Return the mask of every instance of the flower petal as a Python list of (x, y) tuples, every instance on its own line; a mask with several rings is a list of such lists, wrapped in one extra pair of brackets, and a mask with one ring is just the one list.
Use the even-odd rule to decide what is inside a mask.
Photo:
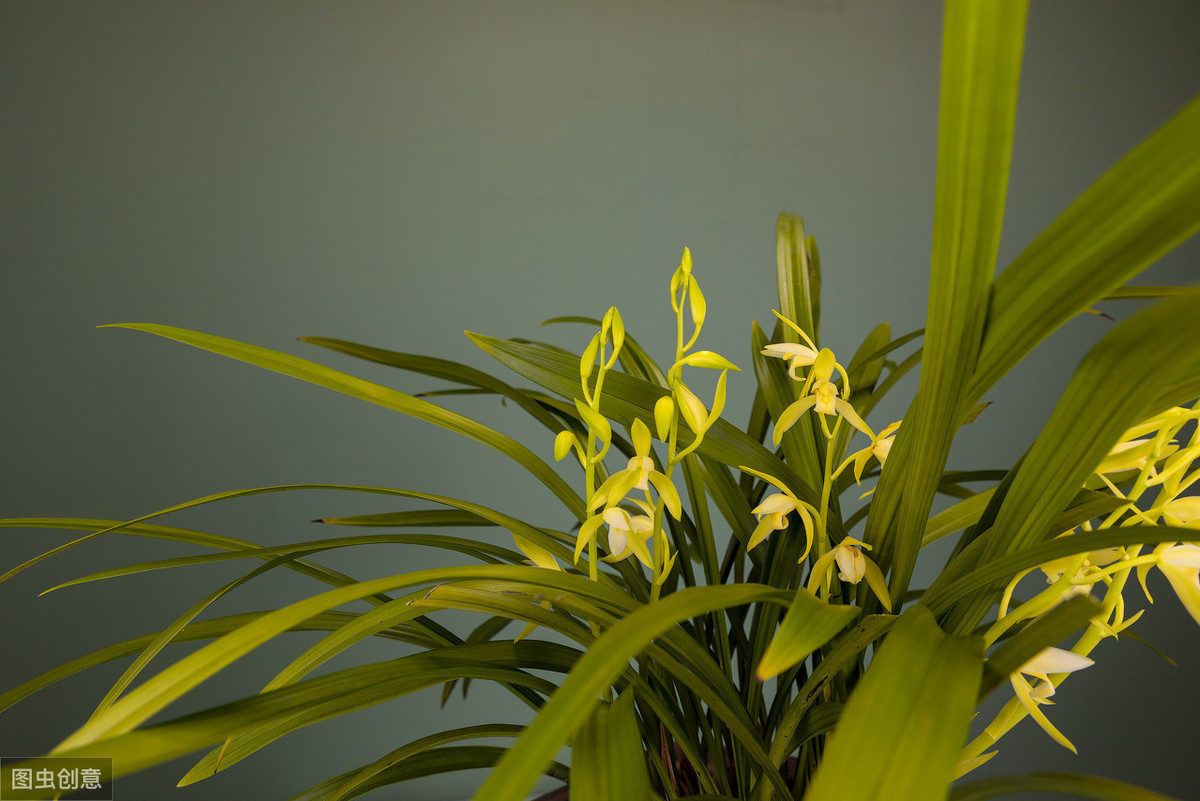
[(787, 430), (791, 428), (808, 409), (812, 408), (816, 401), (814, 396), (810, 395), (791, 404), (781, 413), (779, 418), (775, 423), (773, 438), (774, 444), (778, 446)]
[(648, 480), (654, 487), (665, 504), (670, 514), (678, 520), (682, 513), (680, 496), (674, 484), (662, 473), (652, 470), (648, 475)]
[(783, 512), (785, 514), (796, 509), (796, 504), (793, 499), (781, 493), (773, 493), (766, 498), (756, 507), (752, 510), (752, 514), (760, 516)]
[(1093, 660), (1088, 657), (1053, 647), (1048, 647), (1040, 652), (1021, 666), (1017, 671), (1022, 673), (1040, 675), (1047, 675), (1057, 673), (1068, 673), (1078, 671), (1094, 664)]

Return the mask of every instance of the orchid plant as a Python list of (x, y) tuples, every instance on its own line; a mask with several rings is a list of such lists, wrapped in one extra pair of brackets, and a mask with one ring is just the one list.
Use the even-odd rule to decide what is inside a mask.
[[(561, 518), (535, 523), (464, 499), (384, 487), (293, 485), (241, 490), (200, 498), (132, 520), (8, 519), (2, 525), (89, 530), (81, 540), (128, 533), (202, 545), (213, 553), (137, 564), (79, 578), (73, 584), (225, 560), (245, 560), (256, 567), (193, 605), (163, 630), (71, 662), (0, 696), (0, 709), (86, 668), (130, 654), (136, 659), (87, 720), (54, 750), (54, 756), (111, 757), (118, 776), (208, 748), (181, 784), (225, 770), (300, 727), (428, 688), (467, 692), (470, 679), (495, 682), (535, 711), (531, 723), (487, 722), (406, 742), (294, 798), (349, 799), (415, 777), (487, 765), (493, 769), (475, 797), (517, 801), (546, 773), (569, 781), (571, 799), (980, 799), (1039, 788), (1094, 798), (1162, 798), (1116, 780), (1052, 774), (978, 779), (969, 776), (1026, 717), (1064, 748), (1074, 749), (1045, 708), (1064, 682), (1137, 621), (1152, 598), (1147, 578), (1157, 572), (1200, 624), (1200, 436), (1200, 290), (1126, 285), (1145, 267), (1200, 228), (1200, 99), (1194, 101), (1107, 172), (1003, 270), (996, 272), (1026, 13), (1019, 0), (949, 0), (946, 11), (932, 264), (927, 326), (897, 337), (886, 322), (870, 331), (848, 361), (820, 342), (820, 257), (800, 218), (782, 213), (777, 224), (778, 306), (770, 333), (754, 323), (750, 353), (741, 364), (698, 346), (709, 309), (687, 248), (667, 287), (676, 330), (672, 363), (663, 371), (611, 308), (599, 318), (555, 318), (594, 328), (580, 358), (554, 346), (469, 334), (474, 343), (533, 387), (524, 389), (465, 365), (329, 339), (305, 339), (310, 344), (501, 396), (545, 426), (559, 469), (510, 436), (435, 403), (291, 355), (202, 333), (153, 324), (125, 325), (275, 371), (442, 426), (503, 453), (542, 482), (563, 504)], [(1043, 430), (1012, 468), (965, 473), (946, 469), (950, 447), (963, 424), (988, 425), (983, 399), (996, 382), (1060, 325), (1102, 300), (1159, 299), (1114, 325), (1079, 365)], [(412, 499), (430, 509), (323, 520), (335, 526), (392, 526), (401, 530), (270, 546), (152, 523), (170, 512), (259, 493), (332, 489)], [(297, 630), (327, 631), (253, 697), (148, 726), (147, 720), (263, 643)], [(479, 563), (358, 579), (320, 564), (324, 550), (378, 543), (433, 545)], [(323, 592), (271, 611), (202, 619), (209, 606), (246, 581), (274, 569), (290, 569), (326, 586)], [(368, 637), (417, 645), (417, 654), (312, 675), (317, 668)], [(902, 420), (868, 423), (881, 399), (919, 365), (919, 384)], [(749, 421), (742, 430), (722, 418), (729, 374), (757, 385)], [(458, 536), (405, 533), (429, 525), (491, 525), (512, 533), (512, 549)], [(913, 587), (914, 568), (930, 543), (956, 537), (950, 557), (928, 587)], [(996, 717), (970, 729), (981, 699), (1012, 690)], [(478, 627), (457, 632), (438, 620), (446, 609), (479, 613)], [(143, 679), (174, 642), (209, 642)], [(712, 400), (696, 394), (695, 371), (717, 371)], [(554, 761), (563, 745), (571, 748), (570, 768)], [(68, 546), (11, 569), (9, 576)]]

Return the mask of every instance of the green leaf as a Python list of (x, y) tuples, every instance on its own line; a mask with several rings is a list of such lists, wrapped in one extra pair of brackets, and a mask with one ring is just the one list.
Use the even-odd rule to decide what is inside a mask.
[(412, 396), (323, 366), (307, 360), (268, 349), (190, 330), (154, 324), (121, 324), (107, 327), (125, 328), (147, 332), (299, 379), (436, 424), (482, 443), (508, 456), (525, 468), (555, 494), (578, 519), (585, 519), (584, 501), (550, 466), (517, 440), (467, 417)]
[[(381, 695), (374, 687), (360, 686), (357, 677), (343, 682), (345, 697), (341, 703), (325, 703), (318, 701), (300, 706), (249, 729), (235, 732), (218, 748), (208, 753), (179, 782), (180, 787), (192, 784), (229, 767), (296, 729), (454, 678), (470, 677), (529, 687), (546, 694), (555, 687), (550, 681), (528, 682), (526, 670), (567, 672), (581, 653), (573, 648), (554, 643), (524, 640), (453, 645), (380, 664), (395, 670), (396, 693)], [(268, 685), (259, 698), (280, 690), (279, 686)], [(288, 685), (299, 688), (314, 680)], [(340, 672), (349, 676), (354, 669)]]
[(1006, 797), (1020, 793), (1055, 793), (1103, 801), (1177, 801), (1174, 798), (1108, 778), (1068, 774), (1045, 773), (1016, 776), (994, 777), (976, 781), (953, 788), (947, 801), (985, 801), (992, 798)]
[[(0, 528), (38, 528), (86, 530), (92, 533), (52, 549), (28, 560), (0, 577), (0, 583), (45, 559), (103, 534), (113, 532), (173, 541), (230, 551), (247, 550), (260, 547), (251, 542), (187, 529), (151, 524), (87, 518), (16, 518), (0, 520)], [(283, 566), (335, 586), (344, 586), (355, 580), (339, 572), (301, 559), (294, 559)], [(390, 598), (367, 599), (372, 602), (386, 603)]]
[[(1200, 98), (1196, 98), (1107, 172), (1066, 209), (995, 280), (989, 322), (966, 401), (977, 400), (1052, 331), (1094, 303), (1110, 295), (1122, 296), (1120, 286), (1200, 229)], [(1133, 298), (1139, 288), (1130, 288)]]
[(828, 741), (822, 762), (805, 797), (806, 801), (921, 801), (940, 796), (950, 783), (974, 711), (982, 667), (982, 644), (979, 638), (963, 638), (944, 635), (926, 609), (915, 605), (901, 616), (881, 646), (866, 673), (850, 697), (835, 731)]
[(826, 643), (853, 621), (860, 611), (857, 607), (824, 603), (802, 587), (797, 590), (793, 601), (782, 621), (778, 630), (759, 663), (755, 675), (758, 681), (764, 681), (797, 664)]
[[(1046, 536), (1048, 526), (1074, 496), (1125, 430), (1144, 418), (1149, 402), (1164, 388), (1200, 369), (1200, 291), (1195, 290), (1144, 309), (1113, 328), (1083, 359), (1043, 429), (1023, 459), (990, 530), (978, 538), (984, 543), (976, 564), (983, 564), (1000, 556), (1022, 550)], [(991, 604), (989, 597), (981, 596), (953, 611), (945, 623), (949, 630), (961, 633), (972, 629)]]
[(522, 391), (484, 372), (456, 362), (432, 357), (398, 352), (354, 343), (342, 340), (316, 337), (302, 337), (298, 340), (366, 360), (482, 389), (508, 398), (552, 431), (557, 432), (563, 427), (535, 401)]
[(923, 546), (927, 545), (955, 532), (974, 524), (980, 517), (986, 508), (994, 492), (994, 488), (988, 488), (956, 503), (929, 518), (922, 541)]
[[(121, 642), (75, 659), (24, 683), (0, 695), (0, 712), (23, 699), (48, 686), (92, 667), (139, 653), (156, 642), (161, 636), (161, 632)], [(260, 617), (263, 612), (249, 612), (190, 623), (173, 635), (172, 642), (189, 642), (220, 637)], [(296, 631), (334, 631), (354, 619), (355, 615), (344, 612), (325, 612), (300, 623), (289, 630)], [(395, 630), (384, 630), (375, 635), (390, 639), (413, 642), (413, 638)]]
[(853, 406), (854, 395), (868, 396), (881, 375), (885, 360), (884, 355), (873, 355), (889, 346), (891, 339), (890, 324), (886, 322), (880, 324), (869, 333), (846, 367), (853, 393), (850, 399)]
[(1102, 300), (1107, 301), (1131, 299), (1158, 299), (1186, 293), (1191, 289), (1187, 287), (1175, 286), (1128, 285), (1128, 286), (1119, 287), (1108, 293)]
[(260, 566), (248, 574), (228, 583), (199, 601), (156, 636), (153, 642), (149, 643), (122, 675), (101, 701), (93, 713), (92, 718), (107, 709), (146, 667), (150, 661), (177, 637), (185, 627), (211, 605), (236, 588), (253, 579), (288, 561), (290, 557), (280, 557)]
[[(811, 337), (814, 343), (819, 343), (816, 311), (819, 307), (820, 277), (814, 264), (810, 263), (803, 223), (799, 216), (781, 212), (777, 219), (776, 236), (776, 258), (778, 293), (781, 314), (795, 323)], [(789, 328), (782, 332), (786, 342), (802, 344), (797, 334)]]
[[(351, 799), (380, 788), (418, 778), (463, 770), (489, 768), (497, 762), (506, 749), (497, 746), (468, 745), (437, 748), (415, 754), (374, 774), (361, 784), (355, 786), (346, 795), (332, 796), (341, 799)], [(294, 797), (290, 801), (327, 801), (330, 788), (337, 789), (339, 780), (352, 776), (351, 772), (330, 780)], [(566, 777), (568, 769), (556, 761), (546, 773), (557, 778)]]
[[(929, 519), (923, 541), (923, 546), (954, 532), (976, 524), (992, 499), (996, 488), (989, 488), (970, 496), (938, 513)], [(1081, 489), (1069, 505), (1047, 528), (1048, 535), (1056, 535), (1073, 528), (1083, 522), (1106, 514), (1129, 503), (1109, 494)]]
[(516, 738), (524, 726), (509, 724), (487, 724), (459, 728), (438, 732), (406, 744), (375, 761), (357, 770), (348, 772), (328, 780), (291, 799), (297, 801), (342, 801), (367, 792), (367, 787), (383, 785), (374, 783), (379, 775), (439, 746), (462, 740), (496, 737), (503, 738)]
[(964, 394), (975, 367), (988, 310), (990, 284), (995, 265), (1003, 219), (1027, 7), (1025, 0), (950, 0), (945, 5), (933, 244), (928, 311), (919, 386), (880, 478), (864, 538), (875, 545), (881, 568), (892, 567), (890, 585), (893, 603), (898, 605), (908, 588), (936, 487), (965, 408)]
[(628, 690), (611, 703), (603, 702), (597, 705), (572, 738), (571, 757), (570, 801), (609, 801), (613, 799), (648, 800), (653, 797), (642, 738), (634, 706), (634, 694)]
[[(89, 739), (75, 734), (51, 753), (58, 757), (112, 757), (115, 776), (125, 775), (170, 760), (221, 741), (231, 735), (251, 727), (266, 727), (302, 718), (309, 723), (372, 705), (462, 676), (520, 684), (548, 694), (554, 687), (549, 681), (510, 667), (496, 666), (468, 656), (458, 659), (436, 653), (417, 654), (386, 662), (344, 669), (273, 691), (223, 705), (157, 725)], [(116, 703), (106, 714), (111, 713), (163, 674), (159, 674)], [(497, 646), (497, 642), (469, 646), (472, 650)], [(84, 729), (95, 730), (96, 719)]]
[[(588, 595), (604, 591), (603, 586), (582, 577), (525, 566), (470, 566), (427, 570), (382, 578), (328, 591), (268, 613), (180, 660), (144, 682), (65, 740), (58, 748), (63, 751), (88, 745), (129, 731), (196, 686), (255, 648), (312, 616), (380, 592), (462, 578), (492, 577), (559, 588), (568, 587)], [(187, 753), (189, 749), (174, 754)]]
[(523, 555), (515, 551), (475, 540), (435, 535), (405, 534), (394, 534), (325, 539), (225, 553), (178, 557), (128, 565), (99, 572), (65, 582), (46, 590), (43, 594), (70, 586), (156, 570), (186, 567), (242, 559), (272, 557), (284, 558), (343, 548), (377, 544), (422, 545), (465, 554), (489, 563), (506, 562), (512, 564), (521, 564), (526, 560)]
[[(758, 584), (686, 588), (663, 599), (639, 608), (605, 632), (585, 654), (525, 732), (476, 793), (475, 798), (491, 801), (520, 801), (560, 746), (566, 742), (599, 701), (600, 694), (621, 673), (630, 658), (639, 653), (657, 637), (682, 620), (730, 606), (739, 605), (775, 597), (778, 591)], [(785, 797), (790, 791), (773, 770), (763, 773)], [(765, 762), (767, 757), (764, 750), (760, 756)]]
[(414, 526), (452, 526), (456, 527), (475, 526), (490, 526), (494, 523), (471, 513), (455, 509), (434, 509), (389, 513), (385, 513), (351, 516), (320, 518), (318, 522), (334, 525), (391, 527)]

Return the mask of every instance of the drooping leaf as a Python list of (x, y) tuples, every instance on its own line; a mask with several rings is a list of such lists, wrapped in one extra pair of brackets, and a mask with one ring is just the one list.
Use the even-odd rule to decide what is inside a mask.
[(524, 392), (484, 372), (453, 361), (427, 356), (397, 352), (336, 339), (316, 337), (301, 337), (299, 341), (315, 345), (373, 362), (388, 365), (495, 393), (511, 400), (552, 431), (557, 432), (562, 426), (538, 404)]
[(996, 278), (988, 326), (966, 400), (977, 400), (1052, 331), (1097, 301), (1111, 294), (1121, 294), (1121, 285), (1200, 229), (1200, 96), (1118, 162), (1077, 199)]
[[(582, 658), (529, 727), (477, 792), (475, 798), (490, 801), (520, 801), (552, 756), (598, 703), (600, 692), (611, 683), (631, 658), (678, 621), (732, 605), (739, 605), (773, 597), (777, 590), (759, 585), (741, 585), (687, 588), (637, 610), (623, 619), (602, 635)], [(768, 771), (763, 776), (786, 795), (789, 791), (776, 772)], [(763, 748), (759, 758), (766, 762), (767, 753)]]
[(975, 781), (953, 788), (947, 801), (984, 801), (988, 799), (1028, 793), (1053, 793), (1091, 799), (1095, 801), (1180, 801), (1171, 797), (1115, 780), (1102, 777), (1070, 774), (1046, 773), (1018, 776), (994, 777)]
[(366, 787), (371, 785), (379, 775), (420, 754), (448, 743), (469, 739), (496, 738), (512, 738), (518, 736), (523, 726), (508, 724), (485, 724), (441, 731), (408, 743), (360, 769), (346, 773), (328, 780), (289, 800), (292, 801), (343, 801), (368, 791)]
[(796, 591), (795, 596), (776, 633), (758, 665), (754, 676), (760, 681), (764, 681), (795, 665), (825, 644), (855, 619), (861, 610), (853, 606), (830, 604), (821, 601), (802, 587)]
[[(1046, 424), (1021, 463), (989, 531), (979, 538), (984, 542), (976, 560), (978, 565), (1025, 548), (1045, 537), (1048, 525), (1066, 506), (1124, 432), (1144, 417), (1149, 402), (1164, 388), (1200, 369), (1200, 291), (1194, 290), (1142, 310), (1116, 326), (1089, 351), (1072, 378)], [(950, 630), (962, 633), (973, 628), (992, 603), (989, 597), (981, 596), (955, 609), (945, 623)]]
[(155, 324), (121, 324), (107, 327), (125, 328), (147, 332), (299, 379), (436, 424), (480, 442), (508, 456), (525, 468), (555, 494), (566, 507), (581, 520), (585, 517), (584, 502), (554, 469), (522, 444), (511, 437), (465, 416), (412, 396), (291, 355), (221, 337), (174, 327)]

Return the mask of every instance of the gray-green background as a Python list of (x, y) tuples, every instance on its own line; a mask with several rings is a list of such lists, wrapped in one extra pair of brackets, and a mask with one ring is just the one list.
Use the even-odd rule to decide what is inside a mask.
[[(415, 393), (437, 382), (361, 364), (293, 341), (298, 335), (332, 336), (489, 366), (461, 331), (550, 339), (578, 351), (590, 333), (576, 326), (539, 330), (542, 318), (620, 307), (631, 331), (662, 357), (672, 347), (666, 282), (686, 243), (710, 304), (703, 344), (746, 366), (750, 320), (771, 320), (775, 215), (782, 209), (801, 213), (820, 243), (825, 274), (823, 342), (845, 355), (882, 319), (902, 333), (922, 325), (931, 227), (940, 27), (938, 2), (383, 3), (0, 2), (0, 333), (1, 516), (79, 516), (125, 519), (214, 491), (295, 482), (333, 482), (402, 487), (470, 498), (542, 525), (567, 525), (546, 490), (485, 449), (441, 430), (329, 392), (138, 333), (95, 328), (107, 322), (164, 322), (305, 355)], [(1200, 5), (1193, 2), (1033, 2), (1001, 261), (1007, 261), (1105, 168), (1200, 89)], [(1137, 629), (1180, 664), (1173, 668), (1130, 638), (1098, 649), (1098, 665), (1068, 682), (1050, 716), (1081, 750), (1076, 759), (1027, 722), (982, 774), (1050, 770), (1103, 773), (1192, 798), (1200, 632), (1160, 581), (1158, 601)], [(60, 581), (127, 561), (183, 554), (186, 548), (111, 536), (0, 584), (0, 690), (113, 641), (159, 629), (238, 569), (227, 566), (143, 576), (35, 596)], [(512, 701), (481, 686), (439, 711), (435, 692), (310, 728), (208, 782), (168, 794), (187, 761), (119, 782), (117, 798), (282, 798), (437, 728), (522, 717)], [(957, 467), (1006, 467), (1031, 441), (1081, 354), (1111, 323), (1088, 315), (1072, 322), (988, 397), (995, 403), (954, 450)], [(325, 492), (236, 500), (167, 521), (269, 544), (333, 535), (310, 518), (397, 509), (401, 504)], [(73, 679), (0, 714), (0, 756), (45, 752), (82, 722), (121, 668)], [(170, 713), (254, 692), (312, 637), (294, 636)], [(304, 596), (319, 587), (280, 575), (243, 588), (216, 607), (222, 614)], [(430, 554), (382, 549), (329, 559), (360, 578), (433, 564)], [(448, 404), (508, 428), (549, 458), (550, 439), (489, 399), (452, 399)], [(478, 773), (381, 792), (377, 798), (450, 799), (469, 796)], [(3, 570), (68, 538), (55, 532), (4, 532)], [(1195, 283), (1198, 250), (1193, 243), (1148, 272), (1143, 283)], [(747, 375), (732, 383), (729, 417), (744, 420), (753, 381)], [(874, 419), (882, 425), (904, 412), (895, 403)], [(369, 645), (362, 656), (386, 659), (394, 650)]]

